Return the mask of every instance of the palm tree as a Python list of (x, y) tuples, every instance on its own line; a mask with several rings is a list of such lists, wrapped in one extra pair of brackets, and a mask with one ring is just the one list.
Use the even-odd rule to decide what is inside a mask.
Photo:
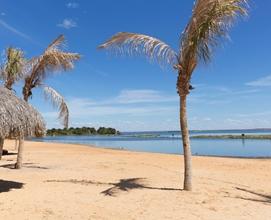
[[(63, 96), (60, 95), (57, 91), (50, 87), (44, 84), (43, 82), (49, 74), (58, 71), (66, 71), (72, 69), (74, 66), (74, 61), (78, 60), (80, 59), (80, 55), (76, 53), (71, 53), (60, 50), (63, 45), (65, 39), (63, 35), (60, 35), (47, 47), (43, 54), (37, 57), (32, 58), (25, 66), (25, 70), (26, 74), (24, 79), (25, 83), (23, 89), (23, 96), (26, 103), (32, 95), (32, 89), (37, 88), (42, 88), (45, 94), (45, 98), (51, 99), (53, 106), (59, 108), (59, 118), (62, 122), (65, 128), (68, 128), (69, 112), (68, 107)], [(20, 146), (24, 146), (22, 145), (23, 140), (24, 139), (20, 138), (19, 143), (18, 158), (22, 158), (23, 150)], [(17, 163), (16, 168), (20, 169), (22, 163)]]
[(32, 95), (32, 90), (35, 88), (42, 88), (45, 94), (45, 97), (51, 99), (53, 105), (59, 109), (59, 117), (62, 121), (64, 126), (68, 128), (68, 123), (69, 113), (67, 105), (64, 99), (57, 91), (50, 87), (44, 84), (43, 81), (51, 74), (58, 71), (66, 71), (72, 69), (74, 66), (74, 62), (80, 59), (80, 55), (76, 53), (71, 53), (61, 50), (61, 46), (63, 48), (65, 39), (63, 35), (60, 35), (48, 46), (42, 55), (33, 58), (27, 63), (26, 68), (28, 73), (24, 79), (25, 83), (23, 89), (23, 94), (24, 100), (28, 102), (29, 99)]
[(146, 35), (124, 32), (118, 33), (99, 47), (101, 49), (111, 49), (119, 53), (138, 55), (142, 54), (153, 60), (155, 60), (163, 64), (169, 64), (178, 72), (177, 83), (177, 90), (180, 100), (180, 123), (184, 154), (184, 165), (185, 169), (184, 176), (184, 190), (192, 191), (192, 157), (190, 145), (189, 133), (187, 119), (187, 112), (186, 101), (192, 87), (190, 83), (192, 75), (198, 64), (202, 61), (207, 63), (211, 60), (211, 56), (214, 48), (218, 46), (222, 39), (226, 37), (228, 32), (234, 21), (238, 16), (243, 16), (247, 15), (247, 4), (246, 0), (196, 0), (194, 6), (191, 19), (183, 31), (180, 42), (180, 47), (177, 53), (169, 46), (160, 40)]
[(12, 86), (13, 86), (15, 82), (21, 79), (23, 75), (23, 68), (25, 64), (26, 60), (25, 60), (23, 51), (22, 50), (11, 47), (9, 47), (6, 49), (6, 53), (5, 62), (1, 67), (1, 73), (0, 71), (1, 77), (4, 81), (4, 85), (7, 89), (12, 90)]

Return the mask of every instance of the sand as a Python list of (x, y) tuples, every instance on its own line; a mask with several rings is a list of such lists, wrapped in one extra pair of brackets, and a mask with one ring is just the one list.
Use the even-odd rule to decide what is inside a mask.
[[(182, 191), (183, 171), (183, 161), (181, 156), (173, 155), (129, 152), (125, 151), (102, 149), (77, 145), (29, 142), (25, 142), (24, 166), (22, 170), (11, 169), (17, 155), (4, 156), (0, 164), (0, 218), (5, 220), (60, 219), (113, 219), (123, 220), (138, 219), (174, 219), (179, 220), (184, 219), (188, 220), (201, 219), (207, 220), (240, 219), (266, 220), (271, 219), (271, 160), (265, 159), (244, 159), (197, 157), (193, 157), (194, 192), (188, 192)], [(15, 142), (7, 141), (6, 148), (12, 151)]]

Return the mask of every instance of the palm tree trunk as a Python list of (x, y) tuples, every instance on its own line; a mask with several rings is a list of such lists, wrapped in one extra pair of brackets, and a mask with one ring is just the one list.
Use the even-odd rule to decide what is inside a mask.
[[(24, 148), (23, 150), (24, 146), (24, 137), (19, 137), (19, 143), (18, 148), (17, 161), (15, 165), (15, 169), (21, 169), (22, 167), (23, 154)], [(23, 92), (24, 100), (24, 101), (28, 102), (29, 95), (28, 97), (28, 94), (30, 93)], [(17, 144), (17, 138), (16, 140), (16, 146)]]
[(180, 123), (182, 135), (183, 148), (184, 156), (184, 170), (185, 168), (184, 177), (184, 190), (188, 191), (192, 191), (192, 155), (190, 145), (189, 132), (187, 120), (186, 101), (187, 95), (184, 95), (180, 96)]
[(17, 150), (18, 148), (18, 138), (15, 138), (15, 141), (14, 150)]
[(24, 101), (28, 102), (28, 96), (29, 98), (28, 93), (24, 93), (23, 95), (24, 97)]
[(12, 87), (14, 83), (14, 81), (8, 80), (7, 80), (4, 85), (5, 87), (6, 88), (10, 90), (12, 90)]
[(28, 100), (31, 94), (32, 94), (31, 89), (31, 85), (30, 80), (32, 80), (28, 78), (26, 79), (25, 80), (25, 84), (22, 91), (23, 97), (23, 98), (27, 103), (28, 101)]
[(0, 138), (0, 161), (2, 158), (3, 150), (4, 142), (4, 138)]
[[(24, 137), (20, 136), (19, 139), (18, 152), (17, 157), (17, 161), (15, 165), (15, 169), (21, 169), (22, 167), (23, 154), (24, 148), (23, 150), (24, 146)], [(23, 88), (23, 91), (24, 101), (28, 102), (29, 95), (29, 91), (26, 86), (26, 84)], [(16, 147), (17, 145), (17, 138), (16, 140)]]
[(15, 165), (15, 169), (21, 169), (22, 165), (23, 155), (24, 142), (24, 138), (22, 137), (20, 137), (19, 140), (19, 145), (18, 150), (17, 161)]

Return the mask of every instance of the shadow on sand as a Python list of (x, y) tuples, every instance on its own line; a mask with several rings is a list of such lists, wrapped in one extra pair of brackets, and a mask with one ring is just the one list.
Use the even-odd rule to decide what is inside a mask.
[(236, 187), (237, 190), (245, 192), (251, 194), (249, 195), (254, 195), (259, 197), (259, 199), (246, 197), (242, 197), (240, 196), (236, 197), (236, 198), (245, 200), (257, 202), (271, 204), (271, 195), (267, 195), (262, 193), (260, 193), (253, 191), (247, 189), (241, 188)]
[(7, 150), (3, 149), (2, 156), (6, 156), (17, 155), (17, 153), (15, 152), (10, 152)]
[(83, 180), (78, 180), (74, 179), (68, 180), (48, 180), (45, 182), (54, 182), (69, 183), (85, 185), (102, 185), (113, 186), (101, 192), (101, 194), (105, 195), (106, 196), (115, 196), (119, 193), (123, 191), (127, 192), (134, 189), (147, 189), (154, 190), (173, 191), (183, 191), (180, 189), (171, 188), (167, 188), (153, 187), (147, 186), (142, 182), (146, 179), (144, 178), (131, 178), (127, 179), (120, 179), (119, 182), (113, 183), (107, 183), (91, 181)]
[(9, 152), (4, 156), (9, 156), (16, 155), (18, 154), (13, 152)]
[[(42, 169), (46, 170), (44, 169), (49, 169), (49, 168), (36, 165), (34, 164), (36, 163), (23, 163), (23, 168), (27, 168), (38, 169)], [(16, 164), (13, 163), (9, 164), (1, 165), (0, 167), (10, 169), (15, 169), (15, 165)]]
[(7, 192), (8, 192), (13, 189), (21, 189), (23, 187), (24, 183), (11, 181), (1, 180), (0, 181), (0, 193)]

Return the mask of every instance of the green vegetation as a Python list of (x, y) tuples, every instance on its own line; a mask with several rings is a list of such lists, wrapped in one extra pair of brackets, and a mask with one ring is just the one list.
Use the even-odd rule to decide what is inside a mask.
[(120, 133), (120, 132), (113, 128), (108, 127), (110, 128), (100, 127), (100, 128), (96, 130), (96, 129), (92, 127), (88, 127), (76, 128), (71, 127), (69, 128), (59, 129), (55, 129), (55, 128), (47, 130), (47, 136), (60, 136), (79, 135), (119, 135)]
[(270, 139), (271, 141), (271, 135), (246, 135), (242, 134), (240, 135), (203, 135), (193, 136), (190, 138), (195, 139)]

